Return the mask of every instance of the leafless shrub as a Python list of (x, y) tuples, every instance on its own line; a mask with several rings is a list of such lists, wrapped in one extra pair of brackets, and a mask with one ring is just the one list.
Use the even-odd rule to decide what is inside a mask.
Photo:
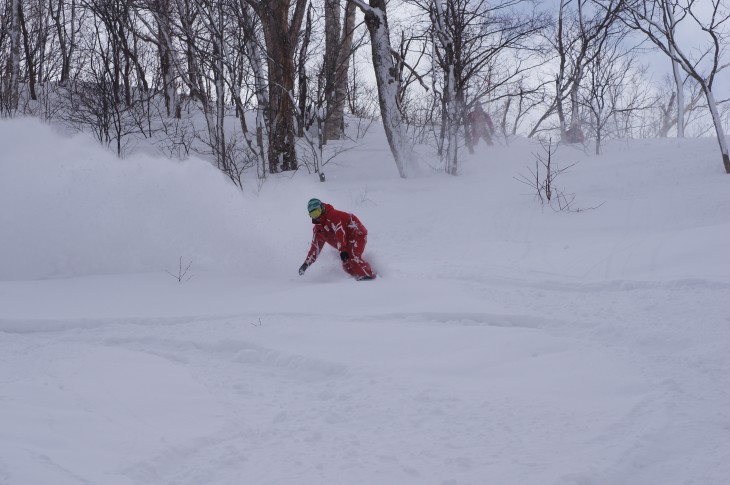
[(194, 275), (192, 274), (188, 275), (188, 272), (193, 262), (191, 261), (186, 265), (188, 266), (183, 267), (183, 260), (182, 255), (179, 259), (179, 265), (177, 274), (167, 271), (165, 272), (174, 278), (180, 283), (184, 281), (189, 281)]
[(580, 212), (595, 209), (602, 205), (586, 208), (578, 208), (574, 207), (575, 194), (566, 192), (561, 186), (557, 185), (557, 180), (560, 176), (579, 162), (573, 162), (561, 168), (554, 158), (558, 146), (553, 146), (551, 138), (547, 143), (541, 140), (542, 153), (536, 153), (534, 169), (528, 167), (529, 175), (519, 174), (515, 179), (531, 188), (536, 199), (540, 201), (542, 206), (546, 205), (555, 211)]
[(158, 145), (161, 152), (170, 158), (176, 158), (182, 160), (187, 159), (190, 155), (193, 143), (196, 138), (195, 128), (190, 117), (175, 118), (160, 117), (161, 135), (159, 145)]

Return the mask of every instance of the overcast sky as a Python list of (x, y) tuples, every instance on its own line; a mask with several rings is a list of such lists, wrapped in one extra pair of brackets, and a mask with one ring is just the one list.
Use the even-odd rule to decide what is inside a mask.
[[(688, 17), (680, 25), (678, 36), (685, 53), (699, 59), (699, 53), (705, 51), (710, 45), (710, 38), (708, 34), (700, 30), (695, 21)], [(653, 82), (661, 82), (663, 77), (672, 73), (672, 65), (667, 56), (648, 42), (643, 42), (642, 60), (648, 67), (648, 74)], [(408, 4), (408, 0), (389, 0), (389, 13), (393, 30), (398, 31), (399, 26), (404, 25), (415, 24), (414, 8)], [(730, 67), (719, 74), (716, 78), (714, 87), (718, 100), (730, 98)], [(704, 21), (708, 21), (712, 13), (712, 0), (700, 0), (695, 2), (694, 10), (699, 18)], [(560, 0), (537, 0), (537, 6), (538, 10), (557, 12)], [(720, 0), (722, 6), (726, 12), (730, 9), (730, 0)], [(724, 32), (730, 39), (730, 21), (724, 27)], [(521, 8), (532, 9), (533, 4), (526, 0)], [(724, 55), (724, 64), (730, 63), (730, 51)], [(637, 42), (641, 42), (641, 37), (637, 35), (633, 37)], [(707, 61), (702, 64), (704, 68), (709, 65)], [(395, 36), (393, 36), (393, 43), (397, 42)], [(368, 50), (362, 54), (370, 55)], [(679, 0), (681, 2), (686, 4), (686, 0)], [(501, 0), (502, 2), (511, 0)]]

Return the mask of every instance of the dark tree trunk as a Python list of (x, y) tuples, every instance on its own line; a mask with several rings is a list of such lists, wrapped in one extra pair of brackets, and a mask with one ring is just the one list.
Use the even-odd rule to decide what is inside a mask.
[(298, 128), (298, 135), (300, 138), (304, 136), (304, 131), (308, 122), (307, 109), (308, 81), (306, 70), (306, 62), (312, 27), (311, 16), (311, 4), (308, 10), (304, 37), (302, 43), (299, 55), (298, 64), (298, 88), (299, 94), (298, 105), (300, 122)]
[(294, 56), (297, 37), (300, 31), (306, 7), (307, 0), (296, 0), (290, 22), (291, 0), (262, 1), (251, 4), (256, 11), (262, 23), (267, 50), (269, 97), (269, 169), (271, 173), (294, 170), (298, 168), (295, 146), (295, 123), (294, 86), (296, 69), (294, 63)]
[(26, 25), (24, 13), (22, 8), (20, 8), (18, 14), (23, 37), (23, 41), (28, 74), (30, 97), (33, 100), (37, 100), (36, 89), (36, 76), (35, 61), (33, 53), (30, 48), (28, 31)]
[(324, 138), (324, 142), (329, 139), (334, 139), (339, 138), (339, 126), (333, 123), (332, 116), (335, 105), (335, 94), (336, 76), (339, 66), (338, 67), (339, 54), (341, 47), (340, 43), (341, 19), (341, 9), (340, 0), (325, 0), (325, 47), (324, 70), (324, 99), (326, 108)]
[[(294, 111), (292, 96), (294, 85), (294, 73), (293, 46), (289, 43), (286, 31), (282, 29), (271, 44), (267, 48), (269, 56), (268, 61), (269, 81), (269, 168), (271, 173), (298, 169), (295, 149), (295, 129), (293, 117)], [(286, 16), (282, 20), (286, 25)]]
[(181, 117), (180, 109), (175, 81), (173, 52), (171, 48), (172, 35), (171, 20), (171, 11), (170, 0), (154, 0), (154, 7), (157, 12), (157, 28), (158, 46), (160, 62), (160, 70), (163, 86), (163, 92), (167, 116), (179, 118)]
[(354, 4), (348, 3), (345, 10), (345, 16), (344, 27), (342, 31), (342, 37), (339, 46), (339, 52), (337, 60), (335, 73), (334, 98), (334, 106), (329, 114), (328, 121), (330, 125), (330, 131), (328, 136), (332, 139), (339, 139), (344, 131), (344, 110), (346, 102), (347, 84), (347, 75), (349, 68), (350, 59), (352, 55), (353, 37), (355, 26), (355, 18), (356, 8)]

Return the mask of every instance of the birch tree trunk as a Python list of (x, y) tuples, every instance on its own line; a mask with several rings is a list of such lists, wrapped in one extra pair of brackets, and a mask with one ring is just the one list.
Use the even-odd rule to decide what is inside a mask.
[(355, 20), (356, 8), (354, 4), (348, 3), (345, 10), (345, 19), (336, 64), (334, 92), (334, 105), (328, 117), (328, 122), (331, 128), (328, 134), (328, 138), (333, 139), (340, 139), (344, 129), (344, 110), (346, 102), (347, 84), (347, 75), (352, 54), (353, 37), (355, 28)]
[(581, 143), (584, 139), (584, 135), (582, 129), (579, 109), (580, 105), (579, 96), (579, 91), (583, 78), (583, 69), (582, 65), (578, 65), (575, 71), (570, 92), (571, 112), (571, 118), (568, 130), (564, 135), (564, 140), (570, 143)]
[(386, 136), (400, 176), (403, 178), (407, 178), (407, 168), (411, 163), (411, 154), (412, 146), (405, 133), (402, 118), (396, 102), (399, 84), (397, 72), (391, 53), (392, 52), (387, 21), (385, 0), (369, 0), (369, 5), (364, 3), (364, 0), (348, 0), (358, 6), (365, 15), (365, 21), (371, 37), (372, 56), (376, 79), (381, 116)]
[(557, 45), (557, 49), (560, 60), (558, 73), (555, 81), (556, 89), (555, 107), (558, 115), (561, 135), (561, 139), (564, 138), (567, 131), (566, 121), (563, 102), (564, 96), (563, 92), (564, 88), (564, 80), (566, 75), (567, 65), (567, 53), (563, 41), (564, 36), (563, 32), (565, 27), (564, 20), (565, 22), (564, 12), (566, 1), (561, 0), (558, 17)]
[(448, 139), (446, 167), (446, 172), (451, 175), (457, 175), (458, 171), (458, 121), (459, 119), (455, 85), (456, 81), (453, 64), (450, 64), (447, 76), (447, 83), (446, 90), (448, 98), (447, 100), (448, 110)]
[(727, 174), (730, 174), (730, 153), (722, 121), (713, 92), (707, 84), (703, 82), (701, 85), (706, 97), (716, 131), (719, 144), (722, 156), (724, 168)]
[(10, 45), (10, 55), (8, 59), (8, 71), (7, 83), (5, 89), (6, 105), (7, 114), (12, 114), (18, 109), (19, 97), (20, 60), (21, 38), (20, 11), (22, 7), (20, 0), (11, 0), (11, 10)]
[(216, 93), (216, 138), (210, 142), (215, 143), (215, 152), (217, 156), (218, 166), (222, 170), (233, 179), (234, 174), (233, 167), (229, 166), (229, 161), (226, 151), (225, 131), (224, 127), (225, 117), (225, 96), (224, 73), (224, 46), (223, 29), (224, 19), (222, 2), (217, 2), (218, 16), (216, 28), (211, 29), (211, 33), (214, 37), (213, 42), (214, 47), (213, 52), (214, 60), (214, 78)]
[[(458, 140), (459, 114), (457, 99), (454, 47), (454, 41), (446, 27), (444, 13), (440, 0), (434, 2), (435, 9), (432, 15), (432, 21), (435, 32), (442, 50), (441, 63), (446, 66), (444, 96), (444, 105), (442, 122), (445, 126), (444, 131), (448, 134), (445, 169), (448, 174), (457, 176), (458, 166)], [(469, 144), (471, 148), (471, 139)]]
[(241, 13), (245, 31), (247, 34), (245, 43), (247, 55), (252, 71), (254, 79), (255, 94), (257, 99), (256, 114), (256, 140), (262, 165), (259, 177), (264, 178), (269, 165), (268, 160), (268, 150), (266, 145), (268, 118), (268, 109), (269, 103), (268, 90), (265, 72), (262, 61), (262, 55), (256, 37), (256, 31), (250, 6), (241, 0)]
[[(684, 99), (683, 83), (680, 73), (680, 66), (676, 59), (677, 55), (674, 47), (673, 42), (669, 42), (670, 53), (670, 57), (672, 61), (673, 73), (676, 86), (677, 95), (676, 99), (677, 103), (677, 138), (684, 138), (684, 130), (685, 126), (684, 117), (685, 104)], [(675, 20), (673, 10), (670, 6), (667, 10), (671, 34), (671, 37), (674, 38), (674, 32)]]
[(683, 86), (682, 78), (680, 72), (679, 64), (674, 60), (672, 60), (673, 70), (673, 76), (675, 81), (676, 89), (677, 115), (677, 138), (684, 138), (685, 121), (684, 120), (685, 106)]

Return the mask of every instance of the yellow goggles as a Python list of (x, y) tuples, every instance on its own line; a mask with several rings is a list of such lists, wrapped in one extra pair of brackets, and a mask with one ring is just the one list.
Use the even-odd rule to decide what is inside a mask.
[(309, 216), (313, 219), (316, 219), (320, 217), (323, 212), (323, 211), (322, 207), (318, 207), (309, 212)]

